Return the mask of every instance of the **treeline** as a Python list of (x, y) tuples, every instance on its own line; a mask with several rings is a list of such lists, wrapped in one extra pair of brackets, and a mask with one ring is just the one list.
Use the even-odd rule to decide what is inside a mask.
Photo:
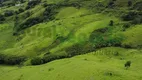
[(15, 55), (11, 56), (10, 55), (8, 56), (9, 55), (0, 54), (0, 64), (13, 65), (18, 65), (25, 61), (26, 59), (26, 57), (22, 56), (13, 56)]

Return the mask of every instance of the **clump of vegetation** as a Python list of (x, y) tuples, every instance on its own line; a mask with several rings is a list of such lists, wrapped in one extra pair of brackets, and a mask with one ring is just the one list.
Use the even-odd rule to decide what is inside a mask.
[(141, 12), (129, 12), (125, 14), (122, 16), (122, 19), (125, 21), (131, 21), (132, 24), (141, 24), (142, 22), (142, 16)]
[(2, 54), (0, 54), (0, 64), (14, 65), (15, 65), (19, 64), (25, 61), (26, 59), (26, 57), (22, 56), (9, 56)]
[(43, 62), (42, 58), (38, 57), (36, 57), (32, 59), (31, 62), (32, 65), (38, 65), (43, 64)]
[(24, 9), (21, 8), (17, 11), (20, 13), (24, 12)]
[(128, 2), (128, 7), (132, 6), (132, 1), (130, 0)]
[(137, 9), (135, 10), (141, 11), (142, 9), (142, 1), (139, 1), (141, 2), (137, 2), (135, 5), (134, 3), (133, 9)]
[(66, 48), (66, 50), (65, 50), (68, 56), (68, 57), (72, 57), (78, 55), (84, 54), (89, 52), (94, 51), (94, 48), (92, 44), (87, 42), (82, 44), (77, 44), (73, 45), (70, 47)]
[(43, 13), (43, 20), (46, 21), (53, 20), (55, 17), (54, 16), (56, 13), (54, 10), (59, 7), (57, 5), (53, 5), (48, 7), (47, 7)]
[(112, 20), (111, 19), (109, 25), (112, 26), (114, 25), (114, 21)]
[(54, 60), (66, 58), (69, 57), (67, 55), (63, 54), (58, 55), (48, 54), (49, 55), (44, 55), (43, 59), (43, 63), (46, 63)]
[(108, 3), (107, 8), (114, 8), (115, 6), (115, 1), (117, 0), (112, 0)]
[(126, 70), (127, 69), (131, 66), (131, 61), (127, 61), (124, 66), (125, 66)]
[(0, 14), (0, 22), (4, 21), (5, 19), (4, 15)]
[(20, 31), (27, 28), (39, 23), (43, 21), (40, 17), (33, 17), (35, 18), (31, 18), (27, 20), (23, 23), (22, 23), (18, 29), (16, 30), (19, 31)]
[(8, 17), (14, 15), (14, 11), (10, 10), (6, 10), (8, 11), (5, 11), (4, 15), (6, 16), (4, 17)]
[(26, 10), (34, 7), (42, 1), (40, 0), (33, 0), (29, 1), (27, 6), (26, 9)]

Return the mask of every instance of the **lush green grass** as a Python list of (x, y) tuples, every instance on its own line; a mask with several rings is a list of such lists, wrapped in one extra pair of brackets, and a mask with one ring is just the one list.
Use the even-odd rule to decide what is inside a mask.
[[(97, 51), (98, 52), (94, 52), (87, 54), (78, 56), (68, 59), (58, 60), (42, 65), (38, 66), (34, 66), (20, 67), (0, 66), (0, 71), (1, 69), (0, 75), (0, 79), (7, 80), (30, 80), (34, 79), (35, 80), (58, 80), (91, 80), (89, 79), (95, 80), (93, 79), (102, 80), (141, 80), (142, 76), (141, 74), (142, 70), (141, 64), (142, 58), (141, 50), (131, 49), (126, 49), (114, 47), (107, 47), (109, 48), (104, 48)], [(125, 69), (124, 65), (126, 61), (130, 61), (128, 60), (132, 61), (132, 63), (131, 67), (127, 70)], [(115, 54), (118, 53), (118, 55)]]

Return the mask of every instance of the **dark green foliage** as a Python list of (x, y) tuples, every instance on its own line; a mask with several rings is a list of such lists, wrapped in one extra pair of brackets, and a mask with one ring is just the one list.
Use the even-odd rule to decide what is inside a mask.
[(107, 8), (114, 8), (115, 6), (115, 1), (110, 1), (107, 6)]
[(108, 27), (104, 28), (103, 28), (95, 30), (95, 32), (97, 32), (104, 33), (108, 31)]
[(83, 54), (94, 51), (94, 48), (92, 44), (91, 43), (87, 43), (87, 42), (83, 44), (78, 44), (72, 45), (72, 46), (65, 49), (66, 53), (67, 53), (68, 57), (73, 57), (74, 56)]
[(53, 16), (57, 13), (54, 11), (57, 7), (56, 5), (52, 5), (52, 6), (47, 7), (44, 12), (43, 15), (43, 20), (46, 21), (52, 20), (56, 17)]
[(141, 24), (142, 22), (142, 15), (140, 16), (141, 15), (137, 15), (137, 17), (136, 17), (132, 20), (132, 24)]
[(69, 57), (68, 56), (64, 54), (57, 55), (51, 54), (47, 54), (49, 55), (44, 55), (43, 59), (43, 63), (46, 63), (54, 60), (61, 59)]
[(25, 15), (25, 18), (27, 18), (31, 16), (31, 12), (27, 11)]
[(23, 11), (25, 10), (21, 8), (17, 11), (19, 11), (19, 13), (25, 12)]
[(14, 15), (14, 11), (10, 10), (6, 10), (8, 11), (5, 11), (4, 15), (7, 17)]
[(123, 47), (129, 49), (133, 48), (130, 46), (132, 45), (128, 45), (126, 44), (121, 47)]
[(132, 25), (128, 23), (125, 23), (123, 26), (123, 28), (127, 29), (128, 28)]
[(130, 0), (128, 1), (128, 5), (129, 7), (132, 6), (132, 1)]
[(0, 54), (0, 64), (4, 64), (5, 60), (5, 55)]
[(122, 18), (124, 21), (130, 21), (134, 19), (137, 14), (138, 13), (133, 12), (129, 12), (129, 13), (123, 15)]
[(133, 9), (140, 10), (138, 11), (142, 11), (142, 1), (139, 1), (141, 2), (136, 2), (138, 3), (134, 4)]
[(129, 12), (125, 14), (122, 16), (122, 19), (125, 21), (131, 21), (132, 24), (141, 24), (142, 22), (142, 13), (140, 12)]
[(26, 10), (34, 7), (42, 1), (40, 0), (32, 0), (30, 1), (29, 1), (27, 5)]
[[(123, 40), (123, 36), (119, 35), (111, 36), (114, 34), (110, 32), (114, 30), (113, 29), (105, 28), (104, 29), (100, 29), (96, 30), (93, 32), (92, 33), (90, 36), (90, 43), (91, 41), (94, 47), (95, 48), (99, 48), (111, 46), (121, 46), (121, 41)], [(107, 30), (102, 32), (103, 31), (100, 30)]]
[(49, 4), (45, 3), (44, 2), (43, 7), (47, 7), (48, 5)]
[(32, 65), (38, 65), (43, 64), (43, 62), (42, 58), (38, 57), (36, 57), (32, 59), (31, 62)]
[(131, 61), (127, 61), (124, 65), (127, 70), (131, 65)]
[(4, 15), (0, 14), (0, 22), (5, 20), (5, 19)]
[(66, 49), (66, 51), (68, 54), (68, 55), (72, 57), (73, 56), (83, 54), (82, 52), (83, 48), (84, 47), (79, 44), (75, 44), (77, 45), (74, 45)]
[(109, 25), (112, 26), (114, 25), (114, 21), (112, 20), (111, 19)]
[(40, 17), (33, 17), (35, 18), (31, 18), (27, 20), (25, 21), (27, 22), (22, 23), (18, 29), (18, 31), (25, 29), (39, 23), (43, 21)]
[(22, 63), (24, 60), (25, 62), (26, 57), (22, 56), (9, 56), (2, 54), (0, 54), (0, 64), (14, 65), (16, 65)]

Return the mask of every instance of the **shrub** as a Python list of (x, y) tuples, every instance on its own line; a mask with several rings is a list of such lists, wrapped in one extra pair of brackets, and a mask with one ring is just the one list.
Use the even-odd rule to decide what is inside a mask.
[(127, 70), (131, 65), (131, 61), (127, 61), (124, 65)]
[(125, 29), (130, 27), (131, 25), (128, 23), (127, 23), (123, 25), (123, 29), (124, 27)]
[(80, 44), (76, 44), (66, 49), (66, 51), (70, 57), (81, 54), (83, 53), (82, 49), (83, 51), (83, 46), (80, 45)]
[(4, 15), (1, 15), (0, 13), (0, 22), (5, 20), (5, 19)]
[(132, 7), (132, 1), (129, 0), (128, 3), (129, 8), (131, 5)]
[(95, 32), (97, 32), (104, 33), (108, 31), (108, 27), (104, 28), (103, 28), (95, 30)]
[(43, 63), (46, 63), (54, 60), (61, 59), (69, 57), (68, 56), (64, 54), (57, 55), (51, 54), (47, 54), (49, 55), (44, 55), (43, 59)]
[(43, 7), (47, 7), (48, 5), (49, 4), (45, 3), (44, 2)]
[(42, 20), (40, 17), (33, 17), (35, 18), (31, 18), (27, 20), (23, 23), (22, 23), (18, 29), (18, 31), (25, 29), (39, 23), (43, 21)]
[(28, 9), (32, 8), (41, 2), (41, 0), (33, 0), (29, 1), (27, 6), (26, 9)]
[(8, 56), (1, 54), (0, 55), (0, 64), (14, 65), (22, 63), (24, 60), (25, 62), (26, 57), (22, 56)]
[(115, 7), (115, 5), (114, 1), (110, 1), (108, 4), (107, 8), (111, 8)]
[(19, 11), (19, 13), (25, 12), (23, 11), (25, 10), (21, 8), (17, 11)]
[(54, 11), (57, 7), (56, 5), (52, 5), (52, 6), (47, 7), (43, 13), (43, 20), (47, 21), (52, 20), (56, 17), (53, 16), (57, 13)]
[(7, 17), (14, 15), (14, 11), (10, 10), (6, 10), (8, 11), (5, 11), (4, 15)]
[(43, 62), (42, 58), (38, 57), (36, 57), (32, 59), (31, 62), (32, 65), (38, 65), (43, 64)]
[(125, 21), (130, 21), (134, 19), (137, 14), (136, 12), (129, 12), (125, 14), (122, 16), (122, 19)]
[(4, 64), (5, 60), (4, 62), (5, 55), (0, 54), (0, 64)]
[(134, 4), (133, 9), (135, 9), (141, 11), (142, 9), (142, 1), (139, 1), (141, 2), (136, 2), (138, 3)]
[(109, 25), (112, 26), (114, 25), (114, 21), (112, 20), (110, 20)]
[(132, 24), (141, 24), (142, 22), (142, 16), (138, 16), (136, 17), (132, 20)]
[(31, 16), (31, 12), (27, 11), (25, 15), (25, 18), (27, 18)]

